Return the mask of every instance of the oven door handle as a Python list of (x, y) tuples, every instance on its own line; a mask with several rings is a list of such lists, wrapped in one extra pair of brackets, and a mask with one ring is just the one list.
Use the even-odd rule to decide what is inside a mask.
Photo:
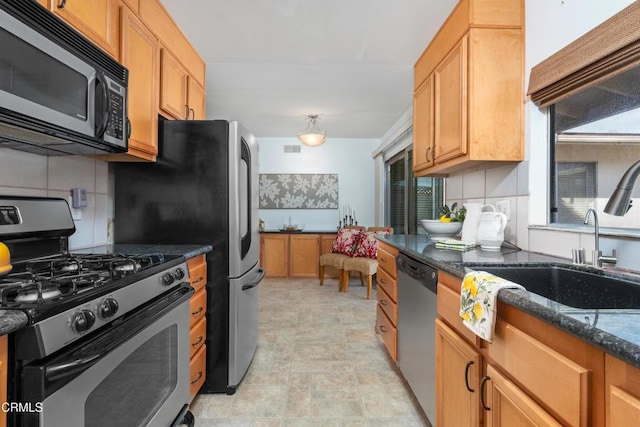
[(68, 376), (81, 372), (96, 363), (104, 354), (99, 353), (90, 356), (73, 360), (63, 363), (51, 365), (45, 368), (45, 375), (48, 381), (55, 381)]

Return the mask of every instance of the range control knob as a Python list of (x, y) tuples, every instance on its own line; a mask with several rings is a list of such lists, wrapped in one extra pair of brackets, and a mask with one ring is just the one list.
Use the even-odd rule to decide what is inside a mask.
[(118, 310), (119, 306), (117, 302), (114, 298), (106, 298), (100, 305), (98, 309), (98, 314), (102, 319), (106, 319), (115, 315)]
[(186, 274), (183, 268), (179, 267), (175, 270), (174, 276), (176, 280), (182, 280), (186, 275)]
[(175, 280), (173, 275), (171, 273), (167, 272), (168, 273), (163, 274), (161, 280), (163, 286), (168, 286), (174, 283)]
[(96, 317), (92, 310), (84, 309), (74, 314), (71, 320), (71, 327), (74, 331), (79, 333), (87, 331), (95, 324)]

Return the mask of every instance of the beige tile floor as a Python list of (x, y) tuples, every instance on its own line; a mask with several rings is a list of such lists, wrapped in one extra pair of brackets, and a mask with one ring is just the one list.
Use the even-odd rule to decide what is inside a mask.
[(216, 394), (198, 395), (192, 405), (197, 427), (226, 426), (328, 426), (428, 426), (419, 407), (374, 330), (376, 311), (375, 289), (371, 300), (366, 300), (366, 291), (357, 280), (351, 280), (348, 294), (337, 292), (337, 280), (325, 280), (325, 285), (320, 287), (317, 279), (265, 279), (261, 285), (259, 343), (253, 362), (243, 381), (234, 395)]

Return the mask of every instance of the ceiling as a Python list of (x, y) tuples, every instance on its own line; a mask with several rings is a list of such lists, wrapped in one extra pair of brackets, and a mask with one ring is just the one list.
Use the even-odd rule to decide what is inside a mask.
[(207, 117), (240, 121), (258, 137), (281, 137), (294, 136), (305, 127), (305, 119), (308, 114), (320, 114), (319, 126), (328, 132), (328, 138), (379, 138), (411, 107), (413, 86), (413, 65), (453, 8), (456, 0), (160, 0), (207, 64)]

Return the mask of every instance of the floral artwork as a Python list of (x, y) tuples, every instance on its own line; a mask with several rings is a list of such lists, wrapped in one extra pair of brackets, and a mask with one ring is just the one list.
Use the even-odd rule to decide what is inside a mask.
[(338, 174), (260, 174), (259, 179), (260, 203), (259, 208), (264, 209), (338, 209)]

